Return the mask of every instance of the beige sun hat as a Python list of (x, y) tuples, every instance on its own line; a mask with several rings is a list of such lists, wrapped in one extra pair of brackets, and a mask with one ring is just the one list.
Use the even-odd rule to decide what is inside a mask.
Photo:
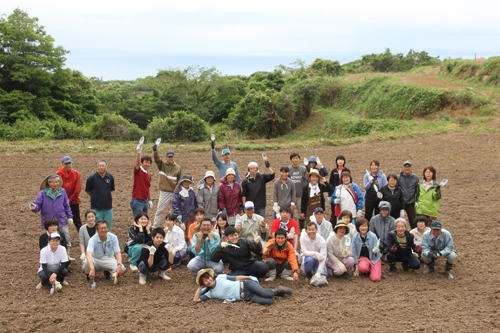
[(59, 185), (59, 187), (62, 187), (63, 183), (63, 181), (61, 177), (57, 175), (53, 174), (48, 176), (47, 176), (42, 182), (40, 186), (40, 190), (43, 190), (49, 187), (48, 182), (48, 178), (51, 177), (58, 177), (60, 182)]
[(214, 277), (214, 270), (210, 268), (204, 268), (206, 269), (201, 269), (197, 274), (196, 280), (196, 284), (198, 284), (199, 286), (199, 281), (201, 277), (203, 274), (208, 272), (213, 279)]

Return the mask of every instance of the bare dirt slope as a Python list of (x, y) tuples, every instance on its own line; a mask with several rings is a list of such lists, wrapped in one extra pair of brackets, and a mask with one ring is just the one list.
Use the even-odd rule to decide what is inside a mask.
[[(184, 266), (171, 272), (172, 281), (161, 281), (152, 276), (145, 287), (138, 284), (138, 274), (128, 271), (116, 286), (98, 275), (96, 292), (90, 292), (86, 286), (84, 274), (79, 270), (80, 260), (73, 263), (67, 280), (71, 284), (52, 298), (47, 289), (36, 291), (38, 260), (39, 216), (28, 211), (27, 201), (36, 198), (40, 181), (59, 166), (62, 154), (2, 154), (0, 190), (2, 194), (0, 230), (3, 240), (0, 244), (0, 310), (1, 332), (29, 332), (53, 330), (64, 332), (162, 331), (187, 332), (231, 331), (236, 332), (267, 332), (274, 329), (286, 332), (315, 332), (338, 331), (380, 332), (395, 331), (472, 332), (499, 331), (499, 317), (500, 298), (498, 246), (500, 241), (498, 207), (500, 177), (496, 166), (500, 163), (499, 135), (482, 135), (451, 133), (425, 138), (414, 138), (305, 151), (299, 151), (303, 156), (318, 155), (331, 171), (336, 154), (343, 153), (347, 158), (347, 166), (353, 171), (355, 183), (361, 184), (364, 171), (371, 159), (378, 158), (385, 173), (399, 172), (403, 161), (409, 159), (414, 163), (414, 171), (420, 176), (422, 168), (432, 163), (438, 171), (438, 179), (448, 178), (450, 182), (443, 190), (439, 217), (445, 228), (451, 231), (459, 256), (453, 272), (455, 280), (447, 280), (443, 274), (444, 262), (440, 260), (435, 274), (423, 277), (422, 270), (405, 275), (399, 266), (399, 276), (391, 276), (385, 264), (381, 282), (374, 283), (364, 276), (349, 281), (330, 278), (328, 286), (317, 290), (301, 280), (295, 283), (281, 281), (261, 282), (266, 288), (282, 284), (293, 288), (293, 296), (277, 300), (273, 306), (240, 303), (223, 304), (210, 301), (203, 304), (193, 304), (192, 299), (196, 285)], [(82, 173), (83, 182), (94, 171), (96, 161), (101, 158), (109, 160), (109, 170), (116, 178), (113, 232), (117, 234), (123, 247), (132, 216), (129, 206), (132, 184), (133, 153), (73, 154), (74, 167)], [(176, 157), (179, 164), (198, 181), (208, 169), (214, 169), (209, 151), (202, 153), (179, 153)], [(261, 163), (260, 152), (236, 152), (232, 155), (240, 166), (240, 174), (244, 174), (247, 163), (253, 160)], [(288, 165), (290, 150), (267, 151), (273, 169), (278, 170), (281, 165)], [(152, 191), (155, 202), (158, 197), (157, 170), (153, 165), (154, 184)], [(82, 212), (90, 206), (87, 196), (82, 192)], [(76, 229), (71, 228), (72, 243), (78, 244)], [(271, 191), (268, 189), (268, 208), (271, 204)]]

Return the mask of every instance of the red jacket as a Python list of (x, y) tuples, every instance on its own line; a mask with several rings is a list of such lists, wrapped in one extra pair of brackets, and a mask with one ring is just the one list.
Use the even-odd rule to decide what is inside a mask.
[(229, 185), (229, 184), (224, 176), (221, 180), (221, 184), (219, 187), (218, 208), (221, 210), (226, 209), (228, 217), (236, 215), (241, 213), (242, 200), (241, 185), (235, 181), (233, 183), (233, 190)]
[(63, 182), (62, 188), (66, 191), (69, 201), (70, 205), (81, 204), (81, 199), (80, 201), (79, 195), (81, 191), (81, 182), (80, 173), (72, 168), (69, 172), (64, 171), (64, 167), (60, 167), (56, 173), (58, 175), (62, 178)]

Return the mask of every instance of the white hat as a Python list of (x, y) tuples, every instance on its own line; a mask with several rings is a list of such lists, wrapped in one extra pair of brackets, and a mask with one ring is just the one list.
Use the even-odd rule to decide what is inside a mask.
[(208, 177), (213, 177), (215, 181), (215, 175), (213, 171), (209, 170), (208, 171), (207, 170), (203, 179), (206, 179)]

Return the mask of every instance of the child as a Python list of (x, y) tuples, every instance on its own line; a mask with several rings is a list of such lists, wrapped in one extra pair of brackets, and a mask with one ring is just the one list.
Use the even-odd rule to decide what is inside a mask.
[(177, 220), (180, 220), (181, 224), (185, 224), (185, 230), (184, 227), (185, 238), (188, 239), (188, 233), (190, 224), (194, 221), (194, 210), (198, 207), (195, 192), (191, 186), (194, 184), (192, 176), (187, 175), (183, 175), (175, 188), (174, 193), (172, 204), (174, 214), (177, 216)]
[(49, 244), (40, 251), (40, 263), (41, 265), (38, 271), (38, 275), (42, 281), (37, 285), (36, 289), (41, 289), (44, 285), (49, 284), (54, 285), (55, 290), (62, 290), (62, 286), (61, 283), (65, 285), (69, 285), (64, 279), (68, 273), (67, 267), (70, 262), (67, 255), (66, 249), (60, 245), (60, 241), (61, 235), (57, 232), (49, 234), (48, 241)]
[(151, 232), (152, 240), (144, 244), (150, 247), (146, 248), (141, 247), (142, 250), (138, 261), (139, 277), (139, 284), (145, 285), (147, 277), (152, 273), (158, 271), (158, 275), (161, 279), (168, 280), (172, 279), (165, 274), (170, 265), (166, 259), (168, 253), (164, 242), (165, 234), (164, 230), (161, 228), (156, 228)]
[(175, 214), (170, 213), (166, 216), (165, 227), (165, 241), (167, 244), (166, 248), (168, 252), (168, 260), (171, 265), (180, 265), (181, 259), (187, 255), (187, 251), (191, 252), (191, 246), (188, 246), (184, 238), (184, 231), (180, 227), (175, 224)]
[[(40, 250), (44, 248), (48, 245), (48, 239), (50, 234), (57, 232), (59, 232), (58, 229), (59, 221), (55, 218), (49, 218), (44, 221), (44, 226), (45, 230), (43, 234), (39, 237), (39, 246)], [(67, 243), (65, 237), (63, 233), (60, 233), (60, 245), (64, 247), (65, 248), (67, 248)]]
[(85, 213), (85, 217), (87, 224), (80, 228), (79, 233), (79, 241), (80, 245), (81, 255), (80, 259), (83, 261), (86, 256), (86, 252), (89, 239), (95, 234), (95, 228), (96, 214), (94, 210), (89, 210)]
[(141, 244), (145, 244), (151, 241), (151, 222), (147, 214), (143, 212), (141, 212), (136, 215), (135, 220), (129, 229), (127, 243), (126, 241), (125, 251), (131, 258), (129, 259), (130, 267), (131, 271), (137, 271), (137, 261), (141, 254), (142, 249)]

